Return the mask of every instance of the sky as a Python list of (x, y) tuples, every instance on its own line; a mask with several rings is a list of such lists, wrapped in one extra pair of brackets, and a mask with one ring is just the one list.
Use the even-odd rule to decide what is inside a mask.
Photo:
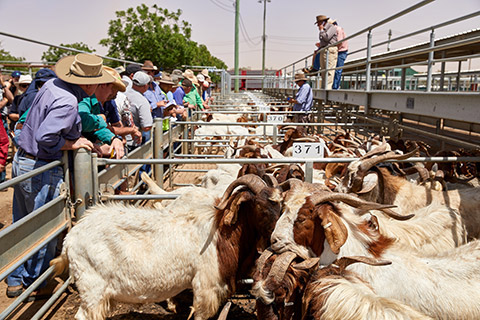
[[(155, 3), (160, 7), (175, 11), (180, 8), (183, 12), (179, 19), (188, 21), (192, 27), (192, 40), (205, 45), (213, 55), (224, 61), (230, 69), (234, 67), (234, 0), (159, 0), (155, 1), (119, 0), (84, 0), (80, 1), (64, 0), (20, 0), (14, 1), (0, 0), (0, 31), (52, 44), (82, 42), (96, 49), (97, 54), (106, 55), (107, 48), (99, 45), (99, 41), (108, 36), (109, 21), (117, 18), (115, 12), (137, 6), (144, 3), (149, 7)], [(279, 69), (312, 53), (318, 38), (318, 29), (314, 24), (316, 15), (323, 14), (335, 19), (344, 29), (347, 36), (374, 24), (407, 8), (420, 2), (420, 0), (344, 0), (330, 1), (308, 0), (271, 0), (267, 3), (266, 24), (266, 69)], [(469, 14), (480, 10), (480, 0), (436, 0), (394, 21), (374, 29), (372, 33), (374, 43), (386, 40), (390, 29), (393, 38), (405, 34)], [(240, 4), (241, 30), (240, 34), (239, 65), (246, 68), (261, 69), (262, 63), (263, 4), (256, 0), (239, 0)], [(0, 35), (0, 47), (15, 56), (21, 56), (32, 62), (39, 62), (43, 53), (48, 47)], [(468, 20), (435, 30), (436, 39), (480, 27), (480, 16)], [(429, 41), (429, 32), (408, 39), (392, 43), (391, 50)], [(349, 41), (349, 52), (366, 47), (366, 33)], [(468, 63), (463, 63), (462, 69), (480, 68), (478, 59)], [(375, 49), (374, 53), (386, 51), (386, 45)], [(366, 54), (358, 54), (350, 58), (358, 58)]]

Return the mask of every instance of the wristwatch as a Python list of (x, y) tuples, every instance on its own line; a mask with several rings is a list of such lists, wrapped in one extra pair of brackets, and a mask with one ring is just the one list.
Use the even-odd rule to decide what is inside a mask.
[(122, 141), (123, 141), (123, 137), (118, 135), (114, 135), (116, 136), (113, 136), (110, 142), (111, 144), (115, 138), (117, 138), (121, 140)]

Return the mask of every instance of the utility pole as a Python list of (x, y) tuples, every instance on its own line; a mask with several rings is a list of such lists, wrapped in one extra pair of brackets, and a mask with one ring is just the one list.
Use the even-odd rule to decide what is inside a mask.
[(392, 30), (390, 28), (389, 31), (388, 36), (387, 51), (390, 51), (390, 42), (392, 34)]
[[(263, 41), (262, 60), (262, 76), (266, 75), (265, 74), (265, 65), (266, 45), (266, 20), (266, 8), (267, 2), (271, 2), (271, 0), (260, 0), (259, 1), (260, 4), (263, 1), (264, 5), (263, 25), (263, 35), (262, 39)], [(263, 80), (265, 79), (262, 79), (262, 90), (263, 88), (264, 82)]]
[[(240, 4), (240, 0), (236, 0), (235, 3), (235, 53), (234, 60), (235, 76), (239, 76), (239, 26)], [(234, 88), (236, 93), (240, 92), (239, 91), (239, 80), (237, 77), (235, 80)]]

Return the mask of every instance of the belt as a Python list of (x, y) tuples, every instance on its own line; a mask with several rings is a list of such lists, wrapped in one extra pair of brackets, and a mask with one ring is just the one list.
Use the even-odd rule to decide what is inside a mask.
[(46, 159), (38, 158), (38, 157), (31, 154), (27, 152), (21, 148), (18, 149), (18, 154), (19, 156), (27, 158), (33, 160), (37, 161), (38, 160), (46, 162), (51, 162), (56, 160), (54, 159)]

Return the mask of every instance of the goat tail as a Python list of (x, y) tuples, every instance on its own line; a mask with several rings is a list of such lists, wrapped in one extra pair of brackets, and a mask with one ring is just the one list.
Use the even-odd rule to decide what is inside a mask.
[(69, 265), (68, 257), (67, 256), (65, 251), (63, 251), (61, 255), (57, 257), (50, 261), (50, 266), (54, 266), (54, 272), (55, 270), (54, 276), (57, 276), (63, 274), (68, 269)]

